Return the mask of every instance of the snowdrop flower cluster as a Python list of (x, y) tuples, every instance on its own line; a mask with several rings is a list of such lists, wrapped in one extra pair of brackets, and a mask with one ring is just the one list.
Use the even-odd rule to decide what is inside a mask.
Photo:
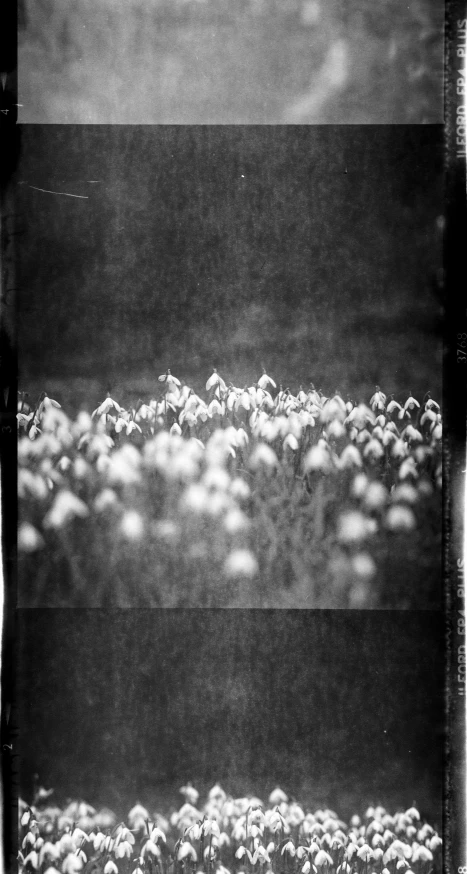
[(151, 813), (140, 803), (135, 804), (122, 822), (109, 810), (98, 811), (83, 802), (73, 802), (63, 809), (44, 799), (31, 806), (20, 801), (20, 837), (19, 870), (49, 874), (93, 871), (97, 874), (201, 874), (233, 874), (237, 872), (275, 874), (383, 874), (440, 874), (442, 867), (442, 840), (435, 828), (423, 820), (416, 806), (390, 814), (383, 806), (369, 807), (362, 815), (354, 814), (347, 824), (331, 809), (311, 809), (290, 798), (278, 786), (271, 792), (266, 803), (254, 796), (232, 798), (217, 783), (210, 791), (204, 806), (199, 806), (199, 792), (189, 783), (179, 790), (184, 798), (183, 806), (167, 814)]
[(356, 606), (367, 597), (371, 578), (378, 572), (372, 549), (378, 538), (404, 537), (424, 525), (425, 509), (440, 500), (442, 412), (429, 392), (420, 401), (410, 392), (405, 400), (386, 395), (378, 385), (367, 403), (343, 399), (338, 392), (328, 398), (311, 384), (293, 394), (264, 372), (253, 385), (241, 388), (228, 383), (215, 369), (207, 380), (205, 393), (197, 393), (168, 370), (158, 377), (156, 396), (127, 409), (109, 395), (90, 413), (82, 412), (72, 421), (56, 402), (43, 393), (33, 409), (21, 397), (18, 414), (19, 439), (18, 443), (20, 519), (18, 545), (21, 557), (39, 562), (58, 548), (68, 564), (72, 555), (81, 588), (86, 577), (99, 578), (99, 572), (89, 564), (100, 554), (114, 557), (110, 564), (118, 574), (121, 550), (126, 550), (136, 575), (140, 561), (152, 567), (153, 577), (145, 596), (149, 601), (165, 600), (160, 586), (178, 556), (185, 575), (204, 580), (208, 588), (220, 581), (232, 588), (239, 579), (254, 584), (282, 576), (275, 563), (288, 552), (294, 578), (302, 582), (309, 578), (309, 553), (322, 543), (328, 575), (342, 594), (343, 606), (352, 606), (350, 589), (357, 587)]

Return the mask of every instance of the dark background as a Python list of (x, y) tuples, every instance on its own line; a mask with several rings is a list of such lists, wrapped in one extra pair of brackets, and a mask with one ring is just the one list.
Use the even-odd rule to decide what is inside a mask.
[(276, 784), (310, 804), (329, 804), (345, 816), (373, 801), (395, 808), (416, 801), (434, 824), (441, 826), (443, 693), (443, 623), (441, 614), (373, 611), (140, 610), (18, 610), (17, 687), (21, 793), (29, 799), (36, 773), (41, 784), (55, 788), (58, 799), (81, 796), (91, 803), (111, 805), (123, 815), (136, 800), (159, 806), (180, 803), (178, 788), (189, 778), (204, 792), (218, 780), (233, 795), (255, 792), (266, 796)]
[[(174, 373), (200, 388), (215, 364), (236, 383), (252, 382), (264, 363), (273, 376), (295, 388), (311, 379), (328, 394), (336, 388), (368, 398), (376, 381), (387, 391), (423, 393), (430, 388), (438, 398), (441, 384), (441, 293), (440, 289), (443, 143), (441, 126), (229, 127), (34, 125), (21, 127), (21, 149), (16, 180), (17, 235), (18, 333), (21, 388), (40, 391), (44, 387), (69, 405), (95, 404), (109, 382), (120, 400), (153, 390), (155, 377), (169, 365)], [(43, 193), (30, 186), (74, 195)]]

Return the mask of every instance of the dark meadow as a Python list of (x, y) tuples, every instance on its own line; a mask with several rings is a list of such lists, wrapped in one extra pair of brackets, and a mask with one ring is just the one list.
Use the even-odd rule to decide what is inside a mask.
[(365, 611), (151, 610), (18, 610), (17, 689), (21, 794), (29, 801), (35, 783), (54, 788), (57, 801), (80, 797), (93, 804), (111, 806), (123, 817), (136, 800), (165, 810), (180, 803), (179, 787), (189, 779), (204, 793), (218, 780), (232, 795), (267, 794), (279, 783), (291, 795), (312, 805), (328, 804), (346, 817), (372, 803), (382, 803), (392, 810), (416, 802), (433, 825), (441, 826), (443, 734), (443, 624), (441, 614)]
[(168, 367), (199, 390), (214, 366), (235, 383), (252, 383), (265, 365), (273, 377), (294, 389), (312, 379), (327, 395), (337, 389), (367, 401), (377, 382), (388, 392), (441, 393), (442, 329), (443, 127), (439, 126), (212, 127), (89, 125), (31, 125), (21, 127), (21, 148), (16, 177), (18, 321), (20, 388), (35, 393), (45, 389), (69, 410), (95, 406), (109, 386), (122, 403), (154, 392), (154, 379)]

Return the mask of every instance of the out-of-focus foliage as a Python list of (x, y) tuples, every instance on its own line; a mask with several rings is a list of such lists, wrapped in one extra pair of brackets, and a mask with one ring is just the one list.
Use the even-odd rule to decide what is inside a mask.
[(93, 3), (89, 0), (64, 0), (59, 5), (48, 0), (32, 3), (27, 1), (20, 31), (20, 117), (23, 122), (122, 124), (275, 124), (282, 123), (317, 124), (414, 124), (442, 122), (443, 6), (426, 0), (417, 0), (409, 5), (397, 0), (377, 3), (361, 0), (341, 4), (332, 0), (239, 0), (234, 5), (226, 0), (169, 0)]

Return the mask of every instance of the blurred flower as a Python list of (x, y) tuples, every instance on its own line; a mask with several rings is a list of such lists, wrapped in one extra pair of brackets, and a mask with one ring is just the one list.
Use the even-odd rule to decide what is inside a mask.
[(270, 804), (275, 805), (279, 805), (282, 803), (287, 803), (288, 799), (288, 795), (279, 787), (276, 787), (270, 794), (268, 799)]
[[(416, 489), (408, 483), (402, 483), (394, 487), (391, 493), (391, 501), (395, 503), (400, 502), (404, 502), (412, 504), (416, 503), (419, 499), (419, 495)], [(418, 485), (421, 486), (422, 482)]]
[(19, 525), (18, 534), (18, 551), (26, 553), (32, 553), (43, 547), (45, 543), (42, 536), (34, 526), (27, 522), (23, 522)]
[(199, 792), (193, 787), (191, 783), (187, 783), (187, 784), (181, 787), (180, 792), (184, 797), (187, 802), (192, 805), (196, 805), (198, 801), (199, 797)]
[(229, 577), (240, 577), (253, 578), (258, 572), (258, 562), (252, 553), (246, 549), (238, 549), (232, 551), (228, 556), (224, 564), (224, 573)]
[(304, 472), (307, 473), (314, 471), (319, 471), (323, 473), (329, 473), (332, 469), (332, 461), (329, 450), (325, 449), (323, 445), (315, 445), (306, 453), (304, 460)]
[(119, 529), (125, 538), (132, 541), (140, 540), (142, 538), (144, 531), (144, 521), (142, 516), (136, 510), (127, 510), (123, 515), (120, 522)]
[(378, 439), (372, 437), (367, 443), (363, 450), (363, 454), (365, 458), (369, 458), (373, 460), (377, 460), (384, 456), (384, 449)]
[(234, 508), (226, 514), (224, 521), (224, 528), (231, 534), (235, 534), (246, 530), (249, 526), (249, 521), (245, 514), (240, 509)]
[(360, 552), (353, 556), (352, 555), (351, 564), (353, 572), (359, 577), (369, 579), (375, 575), (376, 571), (376, 566), (374, 561), (368, 553)]
[(130, 829), (140, 830), (144, 830), (146, 822), (149, 818), (149, 812), (142, 805), (138, 803), (129, 811), (127, 819)]
[(407, 457), (409, 458), (404, 459), (399, 469), (398, 475), (400, 480), (403, 480), (410, 477), (417, 479), (418, 477), (418, 472), (415, 460), (412, 456)]
[(348, 444), (341, 453), (339, 460), (339, 467), (343, 469), (355, 467), (362, 467), (363, 462), (358, 448), (352, 444)]
[(140, 481), (140, 474), (141, 456), (137, 449), (131, 444), (127, 443), (120, 449), (113, 453), (107, 471), (107, 478), (110, 484), (127, 485), (133, 485)]
[(368, 484), (363, 500), (365, 507), (370, 510), (380, 510), (385, 506), (388, 498), (388, 491), (382, 483), (378, 481), (373, 481)]
[(119, 503), (118, 498), (114, 490), (109, 488), (105, 488), (98, 493), (94, 500), (93, 505), (94, 508), (97, 513), (102, 513), (109, 509), (115, 508)]
[(368, 534), (368, 518), (358, 511), (349, 511), (340, 515), (338, 522), (337, 535), (338, 539), (344, 543), (357, 543), (364, 539)]
[(249, 467), (254, 470), (258, 470), (262, 468), (271, 470), (278, 465), (278, 460), (276, 455), (272, 448), (263, 443), (258, 443), (251, 454), (249, 460)]
[(233, 497), (238, 500), (244, 500), (248, 499), (251, 493), (250, 488), (247, 482), (243, 479), (239, 477), (235, 477), (230, 483), (229, 490)]
[(89, 510), (85, 503), (69, 490), (61, 490), (56, 496), (51, 508), (44, 518), (43, 525), (46, 528), (53, 528), (58, 529), (63, 527), (75, 518), (84, 518), (89, 515)]

